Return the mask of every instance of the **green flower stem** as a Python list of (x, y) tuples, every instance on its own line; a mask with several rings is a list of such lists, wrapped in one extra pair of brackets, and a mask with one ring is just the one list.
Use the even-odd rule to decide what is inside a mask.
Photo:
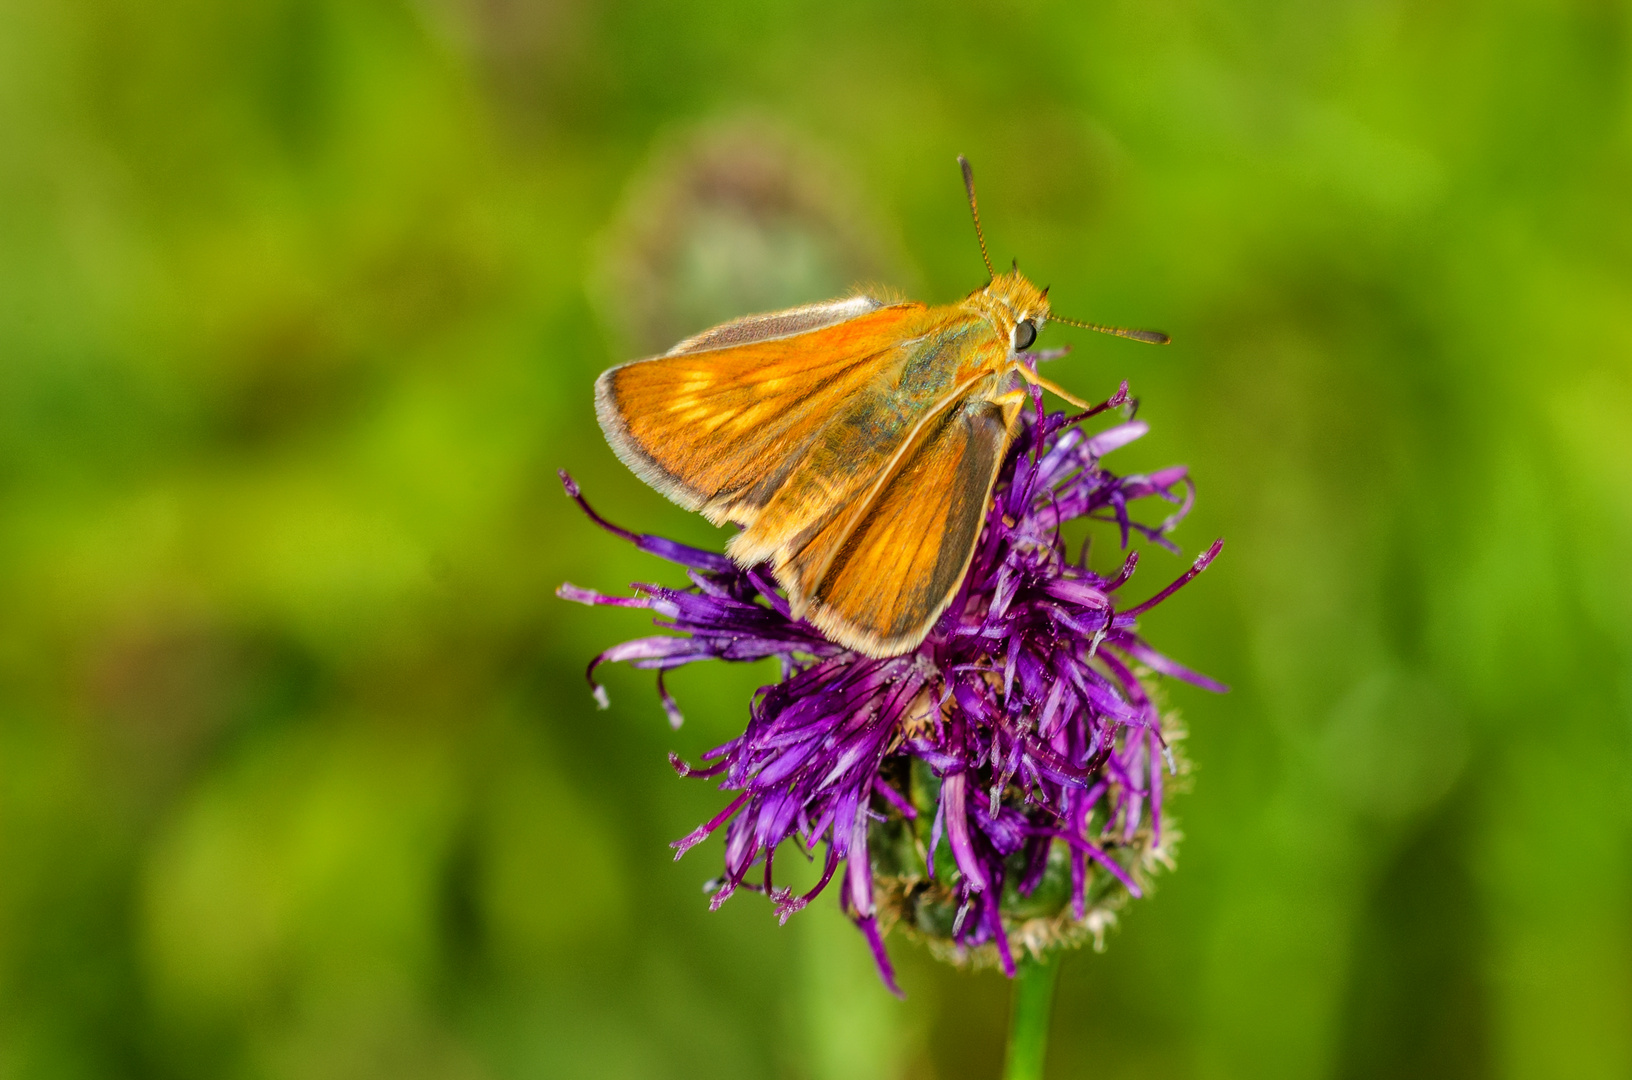
[(1057, 953), (1040, 960), (1027, 956), (1019, 960), (1013, 986), (1013, 1003), (1004, 1077), (1008, 1080), (1042, 1080), (1053, 998), (1062, 957)]

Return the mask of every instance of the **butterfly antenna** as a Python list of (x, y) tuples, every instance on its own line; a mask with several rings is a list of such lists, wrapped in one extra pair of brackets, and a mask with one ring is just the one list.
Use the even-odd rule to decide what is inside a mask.
[(991, 278), (995, 279), (995, 275), (984, 238), (978, 212), (978, 208), (972, 167), (964, 156), (960, 154), (957, 159), (961, 169), (967, 193), (969, 205), (974, 223), (983, 261)]
[(1168, 335), (1159, 331), (1116, 327), (1074, 320), (1050, 314), (1048, 318), (1051, 323), (1059, 323), (1083, 329), (1152, 344), (1163, 345), (1169, 344), (1171, 340)]

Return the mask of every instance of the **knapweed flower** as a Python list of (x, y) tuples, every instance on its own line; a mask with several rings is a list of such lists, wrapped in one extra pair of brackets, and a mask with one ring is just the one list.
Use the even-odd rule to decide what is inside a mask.
[[(1141, 603), (1121, 602), (1139, 557), (1133, 550), (1110, 577), (1069, 556), (1061, 526), (1082, 517), (1114, 524), (1126, 550), (1133, 533), (1172, 549), (1168, 534), (1190, 508), (1195, 492), (1184, 467), (1120, 477), (1101, 466), (1105, 455), (1145, 434), (1147, 425), (1130, 419), (1091, 435), (1083, 421), (1128, 402), (1126, 383), (1112, 399), (1079, 417), (1044, 412), (1039, 397), (1002, 469), (973, 562), (958, 595), (920, 647), (904, 655), (872, 659), (829, 642), (810, 624), (794, 620), (765, 566), (744, 570), (722, 555), (618, 528), (597, 516), (565, 472), (566, 489), (596, 524), (686, 569), (690, 584), (683, 588), (637, 583), (631, 597), (612, 597), (568, 584), (557, 595), (583, 603), (648, 608), (666, 633), (614, 645), (589, 664), (589, 680), (602, 707), (607, 699), (593, 675), (600, 664), (617, 660), (658, 671), (658, 694), (675, 727), (682, 715), (663, 683), (663, 672), (695, 661), (780, 659), (783, 677), (755, 693), (745, 732), (690, 764), (670, 755), (680, 775), (715, 779), (733, 798), (711, 819), (674, 844), (678, 857), (716, 831), (725, 830), (724, 872), (713, 884), (714, 908), (744, 887), (768, 895), (784, 921), (837, 880), (840, 904), (866, 936), (885, 984), (899, 994), (882, 937), (899, 926), (954, 963), (997, 964), (1012, 978), (1018, 948), (1036, 953), (1101, 935), (1127, 896), (1141, 896), (1157, 866), (1169, 861), (1174, 835), (1163, 798), (1184, 768), (1175, 746), (1182, 733), (1161, 707), (1154, 677), (1168, 675), (1217, 691), (1225, 688), (1154, 651), (1137, 632), (1137, 618), (1204, 570), (1223, 546), (1217, 541), (1182, 576)], [(802, 894), (776, 882), (776, 857), (791, 850), (821, 861), (821, 880)], [(1152, 497), (1177, 507), (1154, 526), (1134, 519), (1129, 504)]]

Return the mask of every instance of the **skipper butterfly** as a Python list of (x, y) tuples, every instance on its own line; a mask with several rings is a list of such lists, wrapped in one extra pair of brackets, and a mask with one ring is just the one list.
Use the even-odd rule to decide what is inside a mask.
[(862, 292), (847, 298), (733, 320), (685, 340), (659, 356), (615, 366), (596, 380), (597, 416), (612, 450), (642, 479), (675, 502), (717, 523), (741, 525), (726, 552), (744, 568), (768, 560), (795, 618), (806, 618), (829, 639), (871, 657), (893, 656), (918, 647), (955, 596), (970, 564), (1000, 468), (1019, 429), (1022, 408), (1034, 384), (1083, 409), (1087, 404), (1037, 374), (1029, 349), (1050, 320), (1158, 345), (1169, 342), (1165, 334), (1078, 322), (1053, 316), (1046, 295), (1017, 271), (994, 273), (979, 221), (972, 168), (958, 157), (989, 283), (953, 305), (931, 306)]

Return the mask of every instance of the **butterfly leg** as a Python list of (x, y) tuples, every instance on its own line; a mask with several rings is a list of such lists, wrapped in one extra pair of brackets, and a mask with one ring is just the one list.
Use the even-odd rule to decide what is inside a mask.
[(1012, 435), (1015, 431), (1020, 413), (1029, 402), (1031, 398), (1029, 390), (1022, 386), (988, 399), (1000, 408), (1005, 428)]
[(1050, 392), (1063, 399), (1077, 408), (1086, 410), (1092, 407), (1089, 403), (1082, 400), (1022, 364), (1018, 364), (1013, 368), (1025, 381)]

